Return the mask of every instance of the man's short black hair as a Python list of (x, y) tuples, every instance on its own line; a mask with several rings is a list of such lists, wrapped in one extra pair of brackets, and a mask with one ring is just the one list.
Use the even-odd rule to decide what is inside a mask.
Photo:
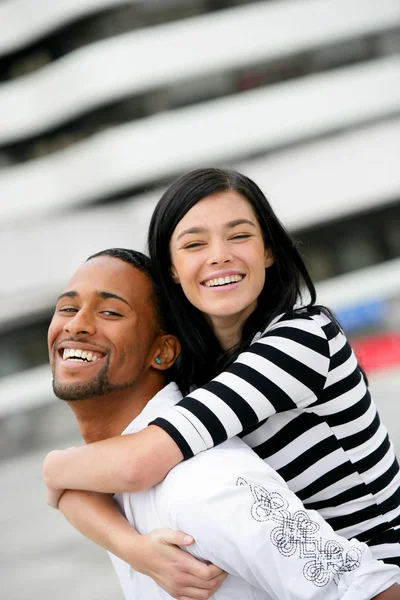
[(152, 272), (150, 258), (141, 252), (125, 248), (110, 248), (98, 252), (88, 257), (86, 262), (96, 257), (103, 256), (109, 256), (117, 258), (132, 265), (145, 273), (154, 284), (154, 278)]

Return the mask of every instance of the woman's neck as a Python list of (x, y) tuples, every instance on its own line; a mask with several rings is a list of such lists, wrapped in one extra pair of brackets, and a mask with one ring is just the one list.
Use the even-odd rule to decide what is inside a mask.
[(242, 339), (243, 326), (248, 318), (254, 311), (257, 305), (255, 303), (239, 313), (228, 316), (205, 315), (206, 320), (211, 327), (221, 346), (224, 351), (228, 351), (238, 345)]
[(221, 346), (224, 351), (228, 351), (238, 345), (241, 341), (242, 330), (245, 319), (234, 316), (230, 319), (224, 318), (207, 317), (206, 318)]
[(218, 331), (214, 331), (217, 338), (221, 346), (224, 351), (228, 351), (236, 346), (240, 343), (241, 339), (240, 332), (239, 334), (236, 327), (231, 328), (227, 327), (219, 330)]

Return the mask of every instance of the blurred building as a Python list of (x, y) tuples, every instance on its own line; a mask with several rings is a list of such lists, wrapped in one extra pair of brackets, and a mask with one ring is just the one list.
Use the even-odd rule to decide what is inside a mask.
[(293, 233), (318, 285), (320, 302), (333, 307), (373, 368), (400, 361), (400, 2), (396, 0), (273, 0), (261, 2), (233, 0), (3, 0), (0, 5), (0, 251), (3, 265), (0, 286), (0, 430), (23, 410), (41, 415), (52, 395), (47, 360), (46, 333), (55, 298), (76, 266), (91, 253), (112, 245), (144, 249), (149, 216), (166, 182), (192, 167), (215, 165), (240, 168), (262, 187), (282, 220)]

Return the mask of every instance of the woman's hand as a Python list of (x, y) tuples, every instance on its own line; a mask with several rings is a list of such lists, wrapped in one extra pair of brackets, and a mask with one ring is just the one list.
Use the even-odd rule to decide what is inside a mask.
[(193, 538), (181, 532), (167, 529), (157, 529), (148, 534), (140, 536), (140, 554), (135, 547), (135, 558), (131, 561), (132, 568), (149, 576), (163, 589), (174, 598), (181, 600), (208, 600), (217, 590), (228, 575), (218, 567), (212, 564), (208, 565), (202, 562), (177, 546), (188, 546), (195, 542)]

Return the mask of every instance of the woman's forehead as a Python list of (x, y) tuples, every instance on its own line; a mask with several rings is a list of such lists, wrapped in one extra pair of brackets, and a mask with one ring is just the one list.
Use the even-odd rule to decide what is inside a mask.
[(242, 218), (246, 218), (253, 221), (257, 221), (254, 211), (249, 201), (237, 192), (233, 190), (228, 190), (207, 196), (198, 202), (184, 215), (175, 228), (173, 235), (179, 232), (188, 226), (195, 225), (199, 225), (203, 227), (211, 227), (217, 223), (228, 223), (234, 220)]

